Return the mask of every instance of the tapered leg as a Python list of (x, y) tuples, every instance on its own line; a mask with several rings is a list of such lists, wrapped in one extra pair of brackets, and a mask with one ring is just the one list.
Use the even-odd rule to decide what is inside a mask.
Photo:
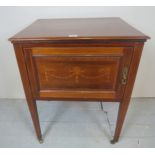
[(117, 139), (119, 139), (122, 128), (125, 118), (129, 104), (129, 100), (122, 100), (124, 101), (120, 102), (118, 114), (116, 126), (113, 140), (111, 140), (112, 145), (113, 144), (119, 140)]
[(39, 141), (41, 143), (43, 142), (42, 137), (40, 126), (38, 115), (37, 109), (36, 102), (33, 96), (31, 88), (29, 79), (28, 75), (27, 66), (26, 68), (25, 58), (22, 48), (22, 46), (18, 44), (14, 44), (14, 47), (17, 60), (19, 68), (20, 74), (21, 72), (21, 77), (25, 94), (27, 101), (30, 113), (31, 113), (31, 115), (34, 127), (35, 127), (36, 134)]
[(39, 120), (37, 108), (36, 103), (36, 101), (32, 99), (27, 99), (27, 101), (30, 113), (31, 113), (31, 116), (33, 123), (36, 133), (38, 139), (41, 144), (43, 141), (42, 135), (41, 132)]
[(133, 88), (133, 87), (135, 80), (138, 67), (142, 51), (143, 47), (143, 43), (136, 43), (135, 47), (134, 48), (133, 56), (131, 61), (131, 65), (129, 70), (128, 77), (127, 86), (126, 84), (125, 89), (123, 97), (120, 103), (119, 108), (117, 120), (115, 131), (114, 137), (112, 141), (110, 142), (113, 144), (118, 141), (121, 131), (126, 114), (129, 104)]

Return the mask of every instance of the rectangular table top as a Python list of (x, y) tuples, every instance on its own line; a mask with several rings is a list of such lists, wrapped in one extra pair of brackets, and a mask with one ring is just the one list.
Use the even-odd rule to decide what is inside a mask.
[(150, 38), (138, 30), (131, 26), (120, 18), (115, 17), (117, 18), (110, 17), (112, 18), (79, 18), (49, 19), (41, 19), (37, 20), (29, 26), (8, 40), (12, 41), (43, 40), (64, 39), (73, 39), (71, 38), (78, 39), (129, 39), (140, 39), (145, 40)]

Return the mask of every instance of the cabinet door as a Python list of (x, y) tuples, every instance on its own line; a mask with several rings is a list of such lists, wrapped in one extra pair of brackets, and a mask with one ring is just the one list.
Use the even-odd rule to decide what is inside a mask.
[(89, 100), (120, 100), (124, 91), (124, 87), (126, 83), (128, 70), (130, 63), (133, 49), (130, 47), (71, 47), (34, 47), (30, 49), (25, 49), (26, 60), (30, 81), (33, 89), (33, 93), (36, 98), (40, 99), (44, 98), (61, 99), (69, 99)]

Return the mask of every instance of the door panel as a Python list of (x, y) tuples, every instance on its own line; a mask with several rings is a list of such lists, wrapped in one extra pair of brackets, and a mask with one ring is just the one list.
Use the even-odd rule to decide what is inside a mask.
[(42, 97), (77, 99), (77, 98), (86, 99), (110, 99), (116, 99), (121, 98), (124, 87), (120, 82), (121, 80), (123, 67), (127, 67), (129, 66), (132, 54), (132, 48), (114, 47), (68, 47), (63, 48), (57, 47), (53, 48), (47, 47), (35, 48), (30, 49), (25, 49), (25, 54), (27, 58), (28, 63), (28, 70), (31, 83), (34, 88), (33, 93), (37, 98)]
[(60, 89), (79, 89), (83, 90), (92, 89), (109, 90), (113, 90), (115, 89), (115, 85), (117, 74), (117, 70), (119, 69), (119, 65), (120, 59), (116, 57), (117, 58), (113, 58), (107, 57), (108, 58), (100, 57), (64, 57), (58, 57), (60, 58), (50, 57), (51, 58), (44, 56), (46, 57), (36, 57), (34, 60), (35, 66), (38, 73), (39, 83), (40, 88), (41, 90)]

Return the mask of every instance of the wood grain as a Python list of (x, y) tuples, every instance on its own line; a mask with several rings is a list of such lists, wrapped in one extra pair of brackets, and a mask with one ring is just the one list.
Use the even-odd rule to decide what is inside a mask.
[(33, 56), (53, 56), (51, 55), (56, 56), (63, 56), (67, 55), (72, 56), (92, 56), (90, 55), (99, 56), (104, 56), (102, 55), (108, 56), (112, 55), (113, 56), (122, 56), (123, 54), (124, 47), (92, 47), (94, 46), (90, 47), (91, 46), (87, 47), (83, 47), (82, 44), (80, 48), (78, 44), (78, 47), (34, 47), (32, 48), (32, 52)]

